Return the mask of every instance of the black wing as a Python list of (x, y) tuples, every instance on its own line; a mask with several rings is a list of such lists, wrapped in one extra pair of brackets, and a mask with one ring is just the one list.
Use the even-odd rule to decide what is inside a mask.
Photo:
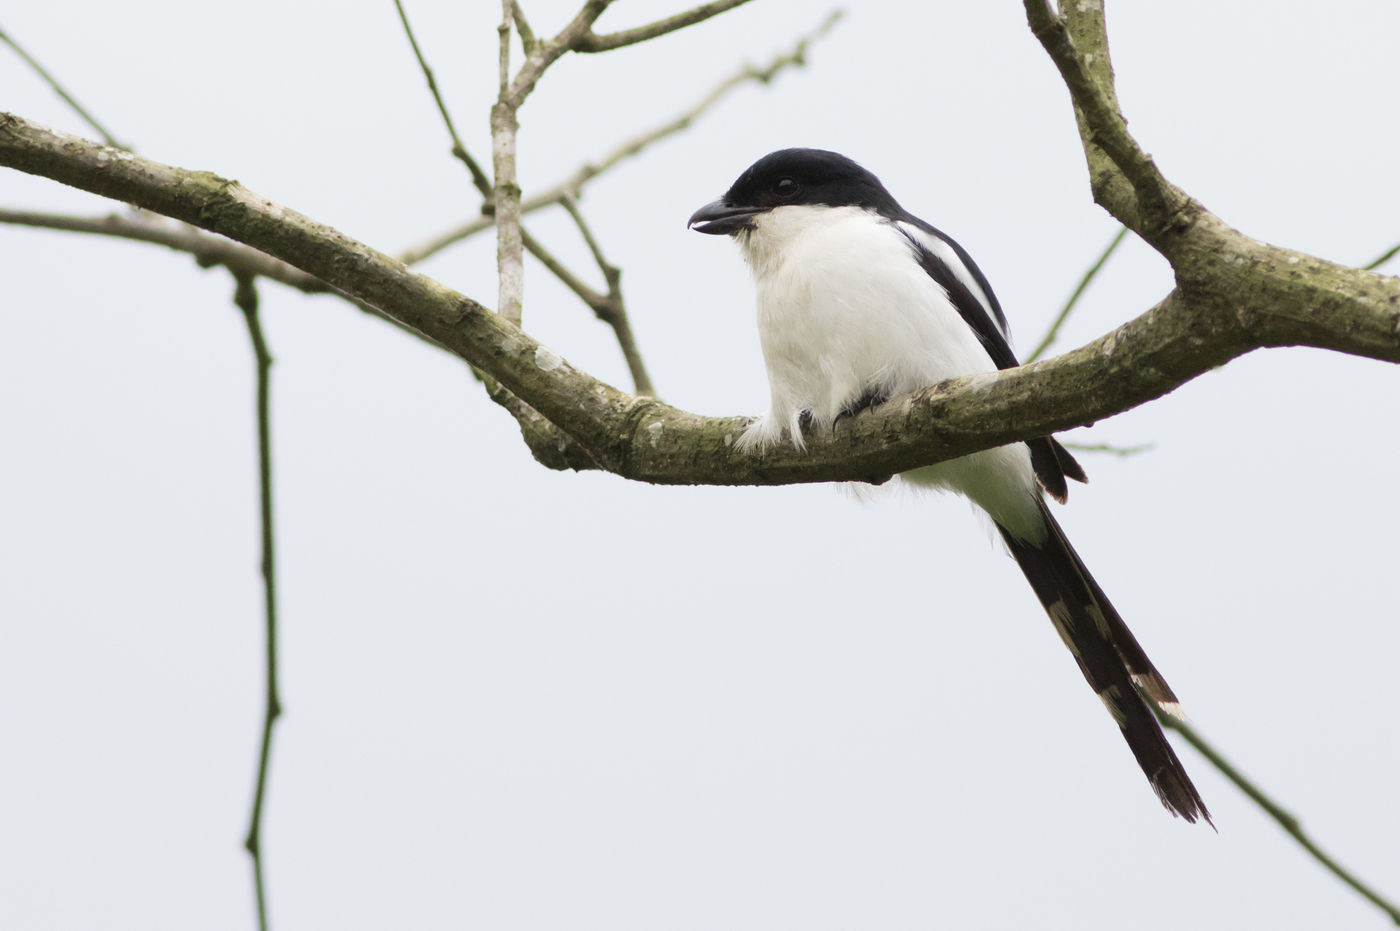
[[(909, 242), (919, 263), (929, 276), (943, 288), (960, 315), (977, 336), (998, 369), (1008, 369), (1019, 365), (1008, 339), (1009, 330), (1005, 316), (987, 280), (970, 256), (957, 242), (930, 225), (908, 214), (895, 220), (896, 226)], [(1052, 436), (1028, 440), (1034, 472), (1045, 491), (1062, 504), (1068, 498), (1066, 478), (1085, 483), (1087, 477), (1081, 466)]]

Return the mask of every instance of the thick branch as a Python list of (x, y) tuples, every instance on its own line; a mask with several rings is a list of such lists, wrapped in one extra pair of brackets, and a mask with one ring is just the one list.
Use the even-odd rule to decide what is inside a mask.
[[(1075, 16), (1075, 36), (1102, 35), (1103, 12), (1101, 2), (1065, 3), (1064, 19), (1052, 12), (1048, 0), (1025, 0), (1028, 22), (1056, 66), (1071, 94), (1086, 146), (1096, 147), (1131, 186), (1136, 198), (1137, 217), (1118, 217), (1154, 245), (1159, 229), (1184, 222), (1176, 215), (1187, 206), (1187, 197), (1164, 178), (1149, 155), (1143, 151), (1129, 133), (1113, 92), (1111, 65), (1108, 58), (1106, 37), (1090, 52), (1077, 47), (1066, 21)], [(1098, 166), (1090, 151), (1091, 171)], [(1101, 183), (1097, 178), (1094, 189), (1097, 198)]]
[(581, 372), (495, 313), (373, 249), (213, 174), (181, 170), (0, 114), (0, 163), (197, 225), (265, 251), (384, 311), (487, 373), (580, 445), (594, 463), (625, 477), (658, 483), (759, 484), (879, 479), (910, 468), (1099, 420), (1154, 398), (1235, 357), (1262, 346), (1313, 345), (1400, 363), (1400, 281), (1279, 250), (1234, 233), (1236, 250), (1213, 258), (1241, 284), (1229, 294), (1183, 286), (1142, 316), (1088, 345), (1052, 360), (988, 375), (947, 381), (840, 423), (831, 434), (811, 436), (805, 454), (784, 447), (759, 455), (739, 454), (732, 447), (746, 421), (738, 418), (705, 418), (622, 392)]
[[(1030, 25), (1064, 79), (1076, 109), (1096, 199), (1171, 262), (1181, 291), (1195, 303), (1214, 305), (1219, 313), (1237, 315), (1242, 328), (1261, 346), (1303, 344), (1390, 359), (1397, 333), (1385, 324), (1395, 316), (1398, 282), (1268, 245), (1241, 234), (1172, 185), (1128, 133), (1113, 88), (1102, 2), (1095, 0), (1062, 4), (1062, 18), (1050, 10), (1047, 0), (1024, 0)], [(1361, 346), (1338, 318), (1373, 305), (1382, 310)], [(1125, 201), (1125, 185), (1132, 191)]]

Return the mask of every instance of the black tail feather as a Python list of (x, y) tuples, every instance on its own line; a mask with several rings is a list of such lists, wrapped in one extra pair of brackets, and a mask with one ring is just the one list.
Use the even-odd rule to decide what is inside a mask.
[(1030, 449), (1033, 469), (1042, 488), (1059, 503), (1065, 503), (1068, 495), (1067, 479), (1083, 483), (1089, 481), (1082, 467), (1066, 449), (1052, 436), (1031, 439), (1027, 444)]
[(1175, 705), (1174, 695), (1064, 536), (1063, 532), (1042, 501), (1041, 510), (1049, 533), (1039, 546), (1017, 538), (1003, 528), (998, 529), (1084, 675), (1118, 723), (1128, 745), (1166, 809), (1192, 823), (1201, 818), (1210, 823), (1209, 812), (1162, 731), (1147, 701)]

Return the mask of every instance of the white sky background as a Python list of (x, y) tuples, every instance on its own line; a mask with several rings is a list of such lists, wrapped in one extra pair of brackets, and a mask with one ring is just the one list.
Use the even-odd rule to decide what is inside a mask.
[[(1165, 814), (1018, 573), (959, 500), (888, 495), (864, 507), (831, 488), (660, 488), (541, 469), (459, 363), (334, 300), (263, 285), (264, 321), (273, 350), (285, 717), (277, 734), (265, 834), (272, 920), (278, 928), (674, 929), (1388, 927), (1382, 915), (1317, 866), (1189, 747), (1180, 750), (1220, 829), (1187, 826)], [(0, 597), (0, 928), (253, 929), (252, 884), (243, 841), (264, 701), (251, 354), (227, 275), (148, 245), (0, 227), (0, 429), (4, 435)], [(1092, 478), (1059, 513), (1077, 546), (1208, 736), (1362, 876), (1400, 897), (1395, 716), (1397, 374), (1393, 366), (1305, 349), (1259, 353), (1071, 439), (1156, 447), (1137, 458), (1084, 457)], [(802, 70), (742, 91), (694, 127), (592, 184), (582, 204), (623, 278), (637, 336), (664, 398), (705, 414), (757, 413), (767, 400), (746, 272), (732, 244), (685, 231), (684, 220), (760, 154), (789, 144), (837, 148), (872, 168), (907, 207), (960, 239), (990, 277), (1026, 350), (1116, 227), (1090, 200), (1067, 95), (1015, 3), (907, 4), (858, 3)], [(222, 175), (392, 253), (472, 214), (475, 205), (389, 3), (12, 4), (0, 22), (141, 155)], [(1315, 4), (1218, 1), (1109, 7), (1120, 95), (1134, 131), (1171, 178), (1245, 233), (1342, 262), (1364, 263), (1400, 238), (1394, 110), (1400, 7), (1380, 0)], [(522, 112), (521, 178), (528, 194), (687, 105), (746, 59), (761, 63), (820, 21), (824, 6), (765, 0), (683, 33), (623, 52), (561, 60)], [(469, 148), (488, 162), (497, 3), (416, 3), (409, 10)], [(531, 264), (526, 327), (572, 362), (619, 385), (627, 378), (608, 330)], [(1169, 269), (1142, 244), (1126, 244), (1064, 332), (1067, 350), (1143, 312), (1170, 288)], [(49, 90), (0, 48), (0, 105), (41, 123), (86, 132)], [(490, 236), (436, 257), (424, 270), (492, 306), (495, 302)], [(0, 172), (0, 204), (91, 214), (114, 206), (43, 180)], [(565, 217), (536, 214), (528, 226), (583, 272), (593, 272)], [(624, 29), (681, 7), (620, 2), (599, 29)], [(537, 32), (556, 31), (572, 5), (528, 2)]]

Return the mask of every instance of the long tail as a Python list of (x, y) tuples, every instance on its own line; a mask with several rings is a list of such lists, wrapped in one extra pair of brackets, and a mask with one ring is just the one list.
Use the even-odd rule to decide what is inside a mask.
[(1165, 808), (1193, 823), (1200, 817), (1210, 824), (1210, 813), (1164, 735), (1147, 701), (1153, 701), (1169, 713), (1178, 713), (1175, 696), (1075, 552), (1043, 501), (1040, 508), (1049, 534), (1040, 546), (1020, 539), (998, 525), (1002, 536), (1087, 680), (1118, 723), (1124, 737)]

